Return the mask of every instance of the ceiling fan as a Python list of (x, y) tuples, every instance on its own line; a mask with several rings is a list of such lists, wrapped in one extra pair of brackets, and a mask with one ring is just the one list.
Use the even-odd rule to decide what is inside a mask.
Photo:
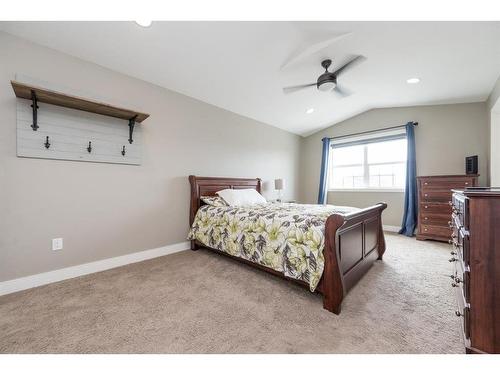
[(325, 69), (325, 72), (318, 77), (317, 82), (313, 83), (293, 86), (283, 88), (283, 92), (287, 94), (306, 88), (314, 86), (317, 86), (318, 90), (327, 92), (328, 91), (336, 93), (344, 97), (349, 95), (352, 93), (350, 91), (344, 88), (340, 87), (337, 82), (338, 77), (347, 70), (353, 67), (366, 60), (365, 56), (356, 56), (344, 65), (333, 72), (329, 72), (328, 70), (333, 60), (327, 59), (321, 62), (321, 66)]

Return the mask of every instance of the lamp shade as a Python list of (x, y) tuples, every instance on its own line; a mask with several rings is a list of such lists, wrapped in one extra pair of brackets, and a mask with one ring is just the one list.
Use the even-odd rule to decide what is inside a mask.
[(275, 190), (283, 190), (284, 188), (284, 179), (275, 179), (274, 184), (275, 182)]

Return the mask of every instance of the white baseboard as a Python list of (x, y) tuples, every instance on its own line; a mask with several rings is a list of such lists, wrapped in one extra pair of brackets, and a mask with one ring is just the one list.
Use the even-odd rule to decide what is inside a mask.
[(389, 232), (397, 232), (395, 233), (399, 232), (400, 228), (401, 227), (395, 226), (383, 225), (383, 230)]
[(142, 251), (120, 256), (60, 269), (6, 281), (0, 283), (0, 295), (3, 295), (47, 284), (89, 274), (106, 270), (170, 254), (189, 249), (190, 247), (190, 242), (184, 242), (153, 249)]

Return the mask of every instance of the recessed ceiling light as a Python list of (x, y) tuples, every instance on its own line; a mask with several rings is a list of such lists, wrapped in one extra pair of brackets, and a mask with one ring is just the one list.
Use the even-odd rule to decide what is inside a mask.
[(409, 78), (408, 80), (407, 78), (407, 83), (410, 84), (415, 84), (420, 82), (420, 79), (418, 78)]
[(137, 20), (135, 21), (139, 26), (143, 27), (147, 27), (151, 26), (152, 22), (151, 20)]
[(314, 108), (310, 108), (305, 111), (307, 112), (305, 113), (310, 114), (314, 112)]

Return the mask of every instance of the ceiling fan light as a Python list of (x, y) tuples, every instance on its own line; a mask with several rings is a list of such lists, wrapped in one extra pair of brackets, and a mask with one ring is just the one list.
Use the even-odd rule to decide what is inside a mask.
[(336, 86), (336, 83), (334, 82), (324, 82), (317, 88), (321, 91), (329, 91), (333, 90)]
[(151, 20), (144, 19), (142, 20), (136, 20), (135, 23), (140, 26), (146, 28), (151, 26), (152, 22)]

